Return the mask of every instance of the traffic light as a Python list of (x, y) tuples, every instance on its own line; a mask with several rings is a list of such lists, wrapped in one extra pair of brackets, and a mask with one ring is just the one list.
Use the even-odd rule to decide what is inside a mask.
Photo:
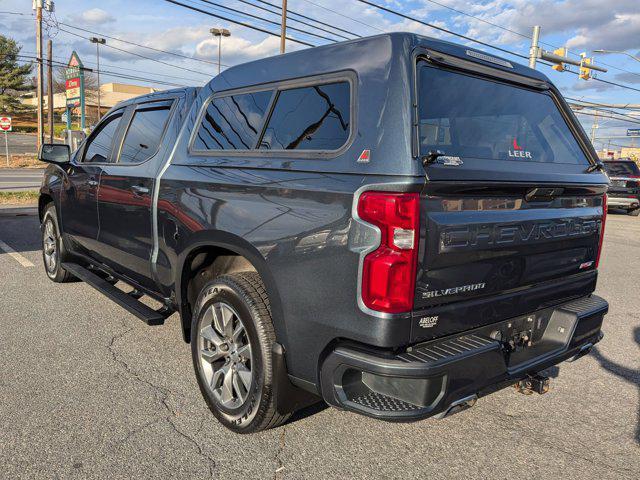
[(582, 60), (581, 61), (580, 72), (579, 77), (584, 80), (587, 80), (591, 78), (591, 70), (588, 66), (592, 63), (592, 59), (586, 57), (586, 53), (581, 53)]
[[(567, 49), (564, 47), (555, 49), (553, 53), (561, 57), (566, 57), (567, 55)], [(552, 66), (553, 69), (557, 71), (562, 72), (566, 69), (563, 63), (559, 63), (557, 64)]]

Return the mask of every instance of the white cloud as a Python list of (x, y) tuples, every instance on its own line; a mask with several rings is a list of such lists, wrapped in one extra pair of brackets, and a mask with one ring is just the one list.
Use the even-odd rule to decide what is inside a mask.
[(94, 26), (107, 24), (115, 22), (116, 18), (104, 10), (97, 8), (93, 8), (71, 16), (71, 22), (81, 24), (79, 25), (85, 24), (94, 25)]
[[(640, 13), (628, 14), (617, 15), (608, 22), (604, 22), (597, 26), (588, 28), (580, 28), (580, 33), (567, 41), (567, 46), (571, 48), (578, 48), (622, 50), (633, 49), (640, 47)], [(636, 8), (640, 11), (640, 3)]]
[[(279, 50), (280, 39), (278, 37), (270, 36), (259, 42), (253, 42), (241, 37), (233, 36), (222, 39), (222, 64), (234, 64), (253, 60), (277, 54)], [(195, 49), (195, 57), (212, 60), (217, 59), (218, 49), (218, 41), (213, 38), (208, 38), (198, 43)], [(295, 49), (289, 41), (288, 51)]]
[[(471, 3), (461, 0), (437, 0), (441, 3), (475, 16), (481, 20), (453, 12), (453, 23), (455, 30), (478, 39), (502, 44), (527, 43), (527, 39), (514, 32), (530, 35), (534, 25), (540, 25), (542, 29), (542, 39), (553, 34), (565, 34), (569, 36), (568, 46), (575, 48), (597, 49), (595, 48), (640, 49), (640, 9), (638, 0), (618, 0), (612, 1), (592, 0), (494, 0)], [(434, 11), (452, 12), (444, 7), (439, 7), (426, 0), (421, 0), (425, 7), (416, 11), (427, 15)], [(513, 31), (511, 32), (486, 23), (487, 21)]]

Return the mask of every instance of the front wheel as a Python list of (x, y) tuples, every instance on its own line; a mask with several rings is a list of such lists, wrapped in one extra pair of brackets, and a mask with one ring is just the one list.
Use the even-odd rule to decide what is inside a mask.
[(635, 208), (637, 209), (629, 210), (627, 213), (632, 216), (639, 216), (640, 214), (640, 208)]
[(48, 277), (54, 282), (61, 283), (71, 281), (74, 277), (62, 267), (65, 252), (60, 233), (55, 207), (52, 203), (46, 207), (41, 226), (42, 234), (42, 253), (44, 266)]
[(257, 272), (240, 272), (222, 276), (207, 283), (199, 294), (194, 311), (191, 332), (191, 346), (193, 363), (199, 387), (210, 410), (223, 425), (237, 433), (252, 433), (277, 426), (285, 422), (290, 415), (280, 415), (276, 410), (274, 389), (272, 347), (276, 340), (267, 293)]

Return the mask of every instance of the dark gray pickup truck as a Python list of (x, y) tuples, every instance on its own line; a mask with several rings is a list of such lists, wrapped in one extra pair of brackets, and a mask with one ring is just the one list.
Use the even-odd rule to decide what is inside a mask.
[(39, 156), (49, 164), (40, 194), (44, 262), (47, 275), (57, 283), (80, 278), (152, 326), (178, 311), (185, 341), (190, 342), (196, 378), (209, 408), (224, 425), (243, 434), (279, 425), (295, 411), (321, 399), (330, 405), (382, 419), (404, 421), (451, 414), (473, 405), (477, 398), (514, 383), (521, 392), (546, 392), (549, 380), (539, 372), (560, 362), (585, 355), (602, 337), (601, 326), (609, 304), (594, 294), (605, 223), (607, 179), (584, 132), (556, 88), (541, 73), (470, 48), (411, 34), (382, 35), (287, 54), (229, 68), (202, 88), (174, 90), (136, 98), (112, 109), (75, 153), (60, 145), (44, 145)]

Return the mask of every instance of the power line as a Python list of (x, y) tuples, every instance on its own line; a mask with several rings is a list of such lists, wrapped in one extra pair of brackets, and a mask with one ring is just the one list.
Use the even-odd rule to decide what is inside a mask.
[[(609, 81), (601, 79), (597, 77), (591, 77), (592, 80), (608, 84), (614, 86), (640, 92), (640, 89), (627, 85)], [(565, 69), (564, 71), (576, 75), (580, 75), (579, 73), (569, 69)], [(537, 63), (541, 63), (547, 66), (553, 66), (552, 64), (544, 61), (540, 61)], [(360, 1), (362, 0), (357, 0)]]
[[(125, 53), (142, 58), (146, 60), (152, 61), (175, 68), (206, 76), (210, 78), (212, 77), (212, 74), (195, 70), (185, 67), (183, 67), (156, 59), (134, 52), (116, 47), (112, 45), (107, 44), (103, 46), (105, 47)], [(88, 40), (88, 38), (74, 32), (60, 28), (60, 31)]]
[[(185, 4), (175, 0), (164, 0), (170, 3), (210, 16), (251, 29), (270, 35), (277, 37), (280, 37), (280, 34), (272, 32), (268, 30), (258, 27), (251, 25), (247, 23), (231, 19), (230, 18), (215, 14), (209, 11), (204, 10), (194, 6)], [(310, 43), (304, 41), (289, 37), (285, 37), (287, 40), (307, 46), (312, 47), (317, 46)]]
[(611, 116), (599, 114), (584, 112), (578, 111), (574, 111), (574, 113), (584, 115), (596, 117), (601, 118), (606, 118), (632, 124), (640, 124), (640, 121), (636, 121), (617, 118)]
[[(637, 117), (630, 115), (618, 112), (617, 111), (604, 108), (600, 108), (589, 106), (582, 105), (571, 102), (567, 102), (570, 106), (578, 108), (584, 108), (598, 112), (604, 112), (616, 115), (634, 120), (640, 120), (640, 117)], [(583, 110), (576, 110), (572, 108), (573, 112), (579, 111)]]
[[(157, 72), (145, 72), (145, 73), (153, 75), (175, 79), (180, 80), (187, 80), (193, 82), (198, 82), (202, 81), (183, 76), (178, 76)], [(138, 69), (127, 68), (116, 65), (103, 63), (101, 61), (101, 65), (105, 67), (113, 68), (125, 71), (129, 71), (137, 73), (141, 71), (138, 67)], [(66, 67), (66, 61), (64, 58), (57, 56), (59, 57), (54, 57), (58, 63), (63, 63)], [(87, 60), (83, 60), (83, 63), (86, 64), (97, 65), (97, 63), (93, 61)], [(33, 52), (20, 50), (22, 51), (20, 53), (31, 55), (37, 55)]]
[(626, 85), (617, 83), (602, 79), (594, 77), (593, 79), (607, 84), (632, 90), (639, 92), (640, 92), (640, 89)]
[(591, 106), (595, 106), (608, 107), (612, 108), (626, 110), (624, 109), (636, 110), (640, 108), (640, 105), (636, 104), (626, 103), (628, 104), (620, 104), (625, 106), (616, 106), (614, 107), (610, 104), (604, 103), (592, 102), (585, 100), (575, 98), (571, 97), (565, 97), (566, 99), (582, 103)]
[[(174, 56), (217, 66), (217, 62), (210, 61), (193, 57), (175, 52), (168, 51), (152, 47), (127, 40), (107, 35), (103, 33), (72, 25), (63, 22), (59, 22), (60, 25), (64, 25), (73, 29), (97, 35), (113, 40), (143, 48), (157, 52)], [(148, 57), (126, 50), (116, 48), (107, 44), (106, 46), (127, 53), (152, 61), (164, 64), (172, 67), (181, 69), (208, 76), (210, 77), (211, 74), (179, 66)], [(73, 32), (60, 28), (61, 31), (81, 38), (88, 39), (88, 38)], [(34, 15), (17, 12), (0, 12), (9, 14), (25, 16), (32, 16)], [(228, 65), (222, 64), (220, 65), (223, 66), (228, 67)]]
[[(143, 48), (148, 49), (153, 51), (170, 55), (186, 59), (217, 66), (218, 62), (198, 58), (175, 52), (159, 49), (120, 38), (107, 35), (103, 33), (90, 30), (73, 25), (67, 24), (63, 22), (58, 23), (77, 30), (79, 30), (97, 35), (113, 40)], [(221, 64), (221, 66), (227, 67), (230, 65)]]
[[(202, 2), (209, 5), (216, 7), (244, 16), (262, 21), (262, 22), (278, 26), (280, 26), (280, 22), (276, 22), (268, 19), (263, 18), (253, 14), (219, 4), (215, 2), (208, 0), (199, 0)], [(328, 41), (335, 42), (336, 40), (328, 37), (311, 32), (292, 26), (286, 27), (290, 30), (299, 32), (304, 34), (313, 36)]]
[[(350, 38), (343, 35), (335, 32), (292, 17), (292, 16), (288, 18), (289, 21), (293, 21), (307, 26), (336, 36), (345, 40), (349, 40)], [(246, 0), (236, 0), (239, 2), (251, 6), (260, 10), (265, 11), (279, 16), (282, 14), (276, 10), (275, 11), (265, 7), (250, 2)], [(338, 30), (342, 30), (326, 23), (315, 19), (310, 20), (317, 23)], [(297, 15), (289, 9), (288, 10), (288, 15), (293, 15)], [(354, 33), (344, 31), (350, 35), (355, 35)]]
[[(328, 24), (311, 17), (301, 14), (291, 9), (287, 9), (287, 15), (293, 15), (318, 23), (322, 25), (328, 26), (336, 30), (340, 31), (349, 35), (359, 36), (347, 30), (334, 26)], [(261, 3), (268, 5), (281, 11), (282, 7), (278, 5), (273, 4), (264, 0), (255, 0)], [(325, 7), (320, 7), (333, 12)]]
[[(98, 71), (103, 74), (119, 78), (149, 82), (161, 85), (177, 87), (185, 87), (189, 85), (175, 83), (157, 79), (139, 76), (135, 76), (113, 71), (101, 69), (100, 70), (83, 67), (79, 68), (86, 72), (93, 73), (97, 73)], [(62, 61), (53, 60), (51, 64), (60, 67), (65, 67), (68, 65)], [(37, 59), (35, 55), (17, 55), (18, 58), (24, 58), (32, 60), (36, 60)], [(7, 56), (7, 54), (0, 54), (0, 56)]]
[[(526, 39), (531, 39), (532, 35), (523, 33), (495, 23), (477, 16), (444, 4), (434, 0), (425, 0), (427, 1), (468, 17), (470, 17), (484, 23), (509, 32)], [(627, 73), (640, 76), (640, 73), (634, 72), (612, 65), (602, 62), (598, 62), (602, 65)], [(540, 41), (539, 43), (549, 46), (556, 49), (559, 48), (558, 46), (547, 42)], [(581, 57), (577, 53), (568, 51), (566, 52), (577, 57)]]
[[(477, 20), (493, 26), (504, 30), (524, 38), (530, 39), (531, 36), (511, 29), (494, 23), (471, 14), (441, 3), (433, 0), (425, 0), (427, 1), (465, 16), (473, 18)], [(552, 46), (554, 45), (546, 44)]]
[[(361, 3), (377, 8), (381, 10), (411, 21), (413, 21), (442, 32), (447, 33), (466, 40), (512, 55), (525, 59), (529, 57), (497, 46), (492, 45), (483, 41), (454, 32), (445, 28), (416, 19), (402, 13), (366, 0), (355, 0)], [(166, 0), (169, 1), (173, 0)]]

